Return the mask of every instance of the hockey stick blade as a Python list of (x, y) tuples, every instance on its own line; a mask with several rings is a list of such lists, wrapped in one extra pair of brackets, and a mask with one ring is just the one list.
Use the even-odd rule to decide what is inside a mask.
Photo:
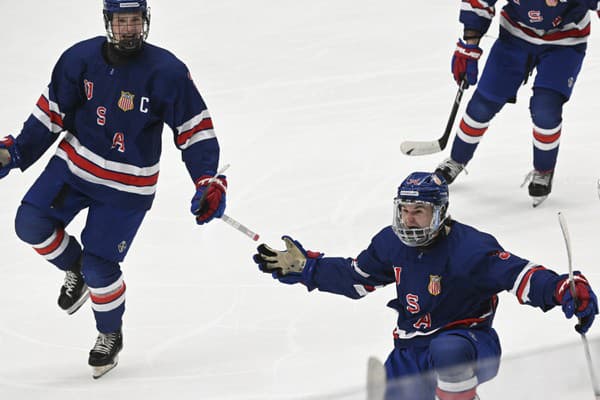
[(452, 130), (464, 91), (468, 86), (466, 79), (463, 79), (460, 84), (454, 100), (452, 108), (444, 133), (439, 139), (431, 141), (405, 141), (401, 143), (400, 149), (403, 154), (411, 156), (425, 155), (440, 152), (445, 149)]
[(429, 142), (425, 141), (406, 141), (401, 143), (400, 149), (403, 154), (412, 156), (425, 155), (441, 152), (444, 149), (438, 140)]

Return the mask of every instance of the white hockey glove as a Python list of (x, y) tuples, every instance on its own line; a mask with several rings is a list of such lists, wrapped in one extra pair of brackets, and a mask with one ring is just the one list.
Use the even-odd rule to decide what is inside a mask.
[(276, 250), (265, 244), (259, 245), (257, 249), (258, 253), (254, 255), (253, 259), (258, 265), (260, 270), (266, 273), (271, 273), (275, 279), (277, 279), (284, 283), (291, 284), (301, 282), (306, 284), (304, 275), (311, 270), (318, 258), (322, 257), (322, 253), (306, 251), (299, 242), (288, 236), (283, 236), (282, 239), (286, 246), (286, 250)]

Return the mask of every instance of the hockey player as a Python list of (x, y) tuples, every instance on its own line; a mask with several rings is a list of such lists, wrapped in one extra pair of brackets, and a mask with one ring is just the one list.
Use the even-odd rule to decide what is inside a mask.
[[(533, 70), (537, 71), (529, 106), (533, 125), (533, 168), (522, 185), (529, 183), (528, 188), (534, 207), (540, 204), (551, 192), (561, 133), (563, 106), (570, 98), (585, 56), (586, 44), (590, 31), (590, 10), (600, 10), (600, 0), (513, 0), (507, 2), (500, 14), (500, 33), (491, 50), (477, 88), (468, 104), (454, 140), (450, 157), (437, 166), (437, 173), (445, 177), (449, 184), (453, 181), (471, 159), (491, 120), (507, 102), (515, 102), (519, 86), (526, 81)], [(451, 63), (452, 74), (457, 83), (465, 79), (469, 86), (478, 83), (478, 61), (483, 52), (479, 45), (480, 39), (487, 31), (494, 16), (496, 0), (462, 0), (460, 19), (464, 26), (463, 40), (459, 39)]]
[[(94, 378), (99, 377), (115, 366), (122, 346), (122, 318), (125, 308), (125, 284), (120, 266), (130, 248), (137, 231), (154, 199), (158, 179), (163, 123), (169, 124), (174, 133), (174, 139), (196, 188), (190, 207), (199, 225), (223, 215), (227, 183), (224, 175), (210, 181), (218, 168), (219, 148), (210, 115), (185, 65), (169, 52), (146, 42), (150, 23), (150, 12), (145, 0), (105, 0), (103, 10), (107, 37), (96, 37), (76, 44), (64, 52), (54, 68), (50, 82), (17, 137), (7, 136), (0, 143), (0, 177), (5, 177), (12, 168), (27, 169), (64, 133), (56, 151), (43, 172), (24, 197), (16, 215), (15, 227), (17, 235), (48, 261), (66, 273), (58, 301), (58, 306), (71, 315), (90, 297), (98, 331), (97, 340), (89, 355), (89, 365), (94, 368)], [(82, 209), (88, 209), (86, 224), (81, 234), (81, 243), (64, 230)]]
[(492, 325), (498, 301), (497, 293), (508, 289), (520, 302), (547, 311), (560, 304), (567, 318), (580, 317), (579, 332), (587, 332), (598, 312), (597, 299), (585, 277), (576, 271), (574, 297), (569, 289), (568, 273), (562, 275), (504, 250), (493, 236), (451, 219), (448, 213), (448, 185), (434, 173), (416, 172), (409, 175), (399, 187), (394, 203), (393, 223), (375, 235), (367, 249), (361, 252), (356, 259), (331, 257), (305, 250), (299, 242), (287, 236), (283, 237), (287, 250), (279, 251), (262, 243), (253, 257), (260, 269), (286, 284), (303, 283), (309, 291), (316, 289), (359, 299), (383, 285), (394, 284), (398, 296), (387, 304), (398, 312), (397, 324), (394, 330), (394, 348), (384, 364), (388, 381), (386, 398), (418, 400), (477, 400), (476, 388), (479, 384), (491, 379), (497, 374), (501, 349), (498, 337)]

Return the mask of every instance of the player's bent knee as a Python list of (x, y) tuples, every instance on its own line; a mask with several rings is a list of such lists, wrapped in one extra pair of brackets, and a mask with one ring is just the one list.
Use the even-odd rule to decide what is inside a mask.
[(49, 238), (53, 233), (55, 229), (55, 223), (51, 220), (44, 216), (40, 210), (34, 206), (27, 203), (22, 203), (19, 207), (15, 219), (15, 230), (18, 237), (23, 241), (29, 244), (36, 244), (41, 243)]
[(435, 369), (441, 372), (453, 366), (463, 366), (467, 367), (476, 360), (476, 351), (472, 343), (466, 338), (459, 335), (444, 335), (430, 341), (430, 349), (431, 359)]
[(500, 111), (503, 106), (503, 104), (498, 103), (488, 99), (476, 90), (474, 94), (468, 104), (466, 112), (470, 117), (479, 122), (485, 122), (489, 121)]
[(533, 123), (540, 128), (549, 129), (556, 127), (562, 122), (562, 111), (563, 105), (566, 100), (562, 94), (553, 90), (542, 88), (534, 88), (533, 95), (530, 100), (530, 112)]
[(121, 275), (120, 265), (116, 262), (110, 261), (90, 253), (84, 250), (82, 260), (82, 272), (86, 284), (92, 288), (102, 288), (111, 285), (119, 279)]

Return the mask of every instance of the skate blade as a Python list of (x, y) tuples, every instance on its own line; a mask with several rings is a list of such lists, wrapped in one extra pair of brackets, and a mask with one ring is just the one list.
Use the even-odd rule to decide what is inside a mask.
[(538, 206), (545, 201), (548, 196), (542, 196), (538, 197), (532, 197), (533, 202), (533, 206), (534, 208)]
[(75, 303), (69, 308), (65, 310), (68, 315), (74, 314), (87, 300), (89, 297), (89, 289), (86, 289), (86, 291), (82, 297)]
[(113, 369), (117, 366), (118, 362), (118, 356), (116, 356), (113, 362), (113, 363), (103, 366), (94, 366), (92, 367), (93, 373), (92, 372), (93, 379), (98, 379), (100, 378)]

